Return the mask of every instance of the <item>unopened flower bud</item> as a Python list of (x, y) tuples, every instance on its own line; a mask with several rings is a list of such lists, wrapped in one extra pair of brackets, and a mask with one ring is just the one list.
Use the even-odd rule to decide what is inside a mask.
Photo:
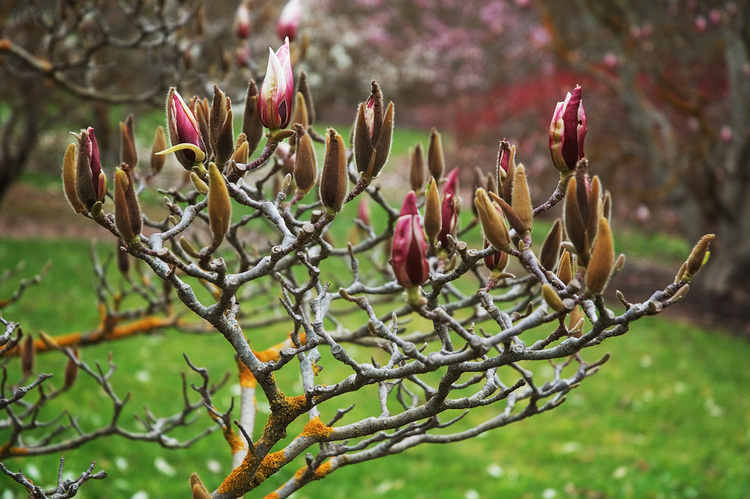
[(295, 40), (299, 28), (302, 11), (302, 7), (301, 0), (289, 0), (287, 4), (283, 8), (277, 23), (277, 35), (281, 41), (288, 37), (289, 40)]
[(458, 226), (460, 207), (460, 199), (457, 194), (458, 186), (458, 177), (459, 169), (454, 167), (448, 175), (444, 190), (444, 196), (441, 208), (441, 228), (438, 239), (444, 249), (452, 251), (452, 245), (448, 237), (449, 235), (455, 240)]
[(563, 251), (558, 264), (557, 275), (560, 280), (563, 284), (568, 285), (572, 281), (574, 274), (573, 267), (570, 254), (567, 250), (563, 250)]
[(549, 283), (545, 283), (542, 287), (542, 296), (544, 300), (550, 308), (556, 312), (562, 312), (565, 308), (563, 302), (559, 295)]
[(492, 202), (483, 187), (476, 190), (475, 203), (485, 237), (495, 249), (502, 250), (507, 249), (510, 245), (510, 235), (500, 210)]
[(76, 185), (77, 181), (77, 171), (76, 148), (75, 144), (70, 144), (66, 150), (64, 157), (62, 172), (62, 177), (64, 194), (70, 205), (76, 213), (83, 213), (87, 211), (86, 207), (79, 198)]
[(715, 238), (715, 234), (708, 234), (703, 236), (693, 248), (688, 258), (685, 263), (686, 265), (683, 277), (685, 280), (690, 281), (694, 275), (698, 272), (707, 261), (710, 254), (709, 248), (711, 241)]
[(557, 263), (560, 255), (562, 239), (562, 225), (560, 219), (556, 219), (542, 246), (539, 259), (542, 266), (547, 270), (552, 271)]
[(307, 112), (308, 122), (308, 126), (314, 124), (315, 120), (315, 110), (313, 101), (311, 93), (308, 85), (307, 80), (306, 72), (304, 70), (300, 72), (299, 77), (298, 88), (298, 92), (302, 94), (305, 102), (305, 107)]
[(386, 162), (390, 153), (393, 130), (394, 107), (392, 102), (388, 105), (387, 110), (383, 113), (383, 96), (378, 84), (373, 80), (371, 94), (366, 102), (360, 104), (354, 134), (354, 154), (356, 167), (366, 182), (377, 176)]
[(138, 163), (138, 157), (135, 144), (134, 127), (134, 118), (132, 113), (127, 118), (125, 122), (120, 122), (120, 162), (130, 165), (133, 172), (136, 168)]
[(213, 237), (213, 243), (216, 247), (223, 241), (224, 237), (228, 231), (231, 220), (232, 205), (225, 179), (215, 163), (209, 163), (208, 174), (209, 178), (208, 193), (208, 212), (210, 229)]
[(326, 139), (326, 152), (319, 187), (320, 200), (329, 216), (334, 215), (340, 211), (346, 197), (348, 185), (348, 178), (346, 164), (346, 154), (344, 140), (334, 129), (329, 129)]
[(572, 93), (568, 93), (564, 101), (557, 104), (550, 126), (549, 143), (553, 164), (563, 175), (575, 170), (577, 161), (584, 157), (584, 141), (587, 130), (587, 123), (586, 116), (582, 101), (582, 91), (580, 85), (577, 85)]
[(260, 119), (260, 115), (258, 109), (258, 90), (255, 81), (250, 79), (248, 85), (245, 102), (243, 116), (242, 133), (244, 133), (247, 139), (249, 152), (251, 154), (257, 148), (264, 133), (264, 127)]
[(529, 189), (524, 166), (519, 164), (516, 169), (514, 178), (511, 205), (513, 209), (520, 219), (524, 230), (519, 232), (520, 237), (532, 231), (533, 223), (533, 207), (531, 202)]
[(114, 195), (115, 223), (122, 239), (128, 245), (139, 242), (139, 237), (142, 230), (142, 220), (141, 211), (135, 191), (134, 181), (130, 167), (123, 163), (116, 170), (115, 174)]
[[(77, 363), (73, 359), (69, 358), (68, 359), (65, 366), (64, 373), (63, 390), (68, 389), (73, 386), (78, 376), (79, 369)], [(73, 348), (73, 354), (78, 360), (80, 357), (80, 352), (77, 348)]]
[(445, 164), (442, 145), (441, 136), (434, 127), (431, 131), (430, 140), (428, 148), (428, 156), (427, 160), (429, 173), (438, 183), (442, 177), (445, 168)]
[(298, 124), (295, 127), (297, 135), (296, 151), (293, 174), (297, 189), (297, 196), (302, 197), (310, 191), (315, 184), (317, 176), (317, 163), (314, 146), (311, 137), (307, 134), (302, 126)]
[(167, 148), (166, 134), (163, 126), (158, 126), (155, 132), (154, 141), (151, 151), (150, 162), (151, 173), (154, 175), (158, 174), (162, 169), (166, 160), (166, 156), (157, 154), (159, 152)]
[(257, 107), (260, 120), (265, 127), (271, 130), (286, 128), (290, 122), (294, 95), (294, 86), (289, 44), (289, 39), (285, 39), (284, 44), (275, 52), (269, 48), (269, 57), (266, 75), (260, 89), (257, 102)]
[(190, 171), (195, 163), (201, 163), (206, 158), (206, 149), (197, 120), (193, 112), (173, 86), (169, 91), (167, 99), (168, 129), (172, 147), (160, 153), (174, 152), (177, 159), (186, 170)]
[(393, 240), (391, 263), (398, 282), (404, 288), (415, 288), (425, 282), (429, 277), (429, 265), (426, 255), (427, 244), (422, 230), (416, 205), (416, 196), (414, 191), (410, 191), (405, 198), (399, 219), (397, 220)]
[(35, 344), (33, 336), (29, 335), (24, 340), (21, 346), (21, 363), (22, 375), (26, 378), (32, 376), (34, 368), (35, 354)]
[(600, 216), (597, 239), (592, 252), (591, 258), (586, 270), (585, 282), (587, 291), (596, 295), (601, 294), (605, 289), (610, 277), (612, 270), (614, 258), (614, 246), (613, 239), (609, 224), (606, 218)]
[(410, 164), (410, 184), (412, 189), (416, 192), (421, 191), (425, 182), (425, 169), (423, 149), (421, 143), (417, 143), (415, 147), (409, 149)]
[(309, 125), (308, 115), (305, 100), (303, 95), (299, 92), (297, 92), (295, 101), (294, 112), (291, 121), (291, 125), (297, 124), (301, 124), (304, 129), (307, 129)]
[(235, 37), (243, 41), (249, 37), (251, 20), (250, 9), (248, 3), (242, 0), (235, 13), (234, 28)]
[(98, 203), (103, 203), (106, 195), (107, 185), (106, 177), (102, 171), (99, 150), (93, 127), (88, 127), (87, 129), (81, 130), (80, 134), (73, 134), (78, 140), (78, 146), (76, 160), (76, 182), (75, 182), (78, 198), (90, 213), (94, 209), (94, 205)]
[(427, 185), (425, 193), (424, 222), (424, 227), (427, 238), (430, 244), (436, 244), (438, 236), (441, 231), (442, 221), (440, 197), (435, 179), (431, 178), (430, 182)]

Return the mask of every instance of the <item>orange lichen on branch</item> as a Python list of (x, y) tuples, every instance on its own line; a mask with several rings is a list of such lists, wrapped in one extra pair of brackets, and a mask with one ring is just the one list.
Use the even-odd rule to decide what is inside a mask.
[(322, 479), (333, 471), (333, 468), (330, 460), (329, 460), (319, 466), (311, 476), (309, 475), (310, 471), (309, 466), (304, 466), (295, 472), (294, 479), (298, 482), (305, 480), (305, 479), (318, 480)]
[[(51, 337), (58, 348), (77, 347), (91, 345), (106, 341), (117, 340), (141, 334), (149, 333), (153, 330), (175, 326), (179, 320), (175, 317), (163, 317), (149, 316), (118, 327), (106, 318), (96, 330), (87, 333), (75, 332)], [(36, 353), (43, 353), (55, 348), (41, 339), (37, 339), (34, 344)], [(6, 351), (4, 356), (12, 356), (21, 353), (17, 347)]]
[(255, 388), (257, 383), (255, 377), (252, 373), (242, 361), (237, 357), (236, 362), (238, 367), (238, 371), (240, 386), (244, 388)]
[(24, 456), (28, 453), (28, 447), (22, 447), (12, 446), (7, 443), (0, 447), (0, 459), (4, 459), (4, 458)]
[(313, 437), (317, 439), (321, 439), (329, 436), (334, 432), (334, 428), (326, 425), (322, 422), (319, 416), (317, 416), (308, 421), (308, 422), (305, 426), (300, 436), (307, 437)]
[[(264, 350), (255, 352), (256, 357), (262, 362), (266, 362), (279, 360), (280, 356), (280, 351), (284, 348), (292, 348), (295, 346), (288, 335), (287, 339)], [(306, 340), (305, 333), (300, 333), (300, 342), (304, 343)]]
[(5, 51), (9, 51), (12, 47), (12, 42), (8, 39), (2, 38), (4, 39), (0, 39), (0, 50)]
[(283, 450), (267, 454), (260, 463), (252, 476), (249, 475), (259, 459), (252, 453), (248, 453), (242, 463), (230, 473), (217, 490), (217, 493), (239, 496), (257, 487), (289, 462)]

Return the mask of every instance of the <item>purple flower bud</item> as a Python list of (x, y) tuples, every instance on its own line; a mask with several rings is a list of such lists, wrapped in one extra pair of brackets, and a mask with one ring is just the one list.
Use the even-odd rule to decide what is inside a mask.
[(272, 130), (286, 128), (290, 122), (294, 92), (294, 83), (290, 56), (289, 39), (287, 38), (284, 43), (275, 54), (269, 47), (269, 57), (266, 75), (260, 89), (257, 102), (258, 114), (263, 125), (267, 128)]
[(301, 0), (290, 0), (283, 8), (277, 23), (277, 34), (280, 40), (284, 40), (287, 38), (293, 41), (296, 37), (300, 22), (302, 11)]
[(169, 91), (167, 100), (168, 128), (170, 139), (172, 146), (176, 146), (180, 144), (189, 144), (196, 147), (204, 153), (203, 158), (199, 158), (194, 150), (187, 148), (183, 148), (174, 151), (177, 159), (187, 170), (190, 170), (195, 162), (201, 162), (205, 157), (206, 148), (203, 141), (198, 123), (194, 114), (173, 86)]
[(455, 239), (458, 225), (460, 206), (460, 199), (457, 195), (459, 169), (456, 167), (449, 172), (444, 189), (444, 198), (441, 207), (441, 216), (442, 222), (441, 229), (438, 235), (438, 240), (441, 244), (443, 248), (450, 251), (451, 244), (447, 237), (449, 233)]
[(565, 100), (557, 104), (550, 126), (549, 145), (554, 166), (562, 173), (567, 173), (575, 169), (577, 161), (584, 157), (584, 141), (587, 129), (587, 121), (585, 112), (582, 102), (582, 91), (580, 85), (577, 85), (572, 93), (568, 93)]
[(392, 257), (391, 261), (398, 283), (405, 288), (411, 288), (423, 284), (429, 277), (429, 265), (426, 255), (427, 245), (419, 218), (416, 203), (416, 196), (414, 191), (410, 191), (404, 201), (399, 219), (397, 221), (393, 240)]
[(89, 127), (78, 134), (74, 134), (78, 140), (77, 168), (76, 166), (77, 178), (76, 185), (78, 193), (78, 197), (84, 204), (88, 210), (91, 210), (95, 203), (104, 201), (106, 193), (106, 177), (102, 171), (99, 150), (93, 127)]

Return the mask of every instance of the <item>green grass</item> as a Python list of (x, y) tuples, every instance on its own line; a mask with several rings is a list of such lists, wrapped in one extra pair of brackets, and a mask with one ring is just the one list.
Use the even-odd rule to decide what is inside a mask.
[[(361, 496), (365, 497), (539, 497), (557, 492), (557, 497), (588, 497), (600, 493), (607, 497), (746, 497), (750, 484), (745, 465), (750, 459), (750, 400), (743, 396), (750, 383), (750, 372), (745, 367), (750, 345), (744, 340), (657, 318), (638, 322), (630, 333), (584, 354), (589, 361), (611, 350), (613, 357), (600, 373), (573, 392), (561, 408), (471, 441), (440, 447), (425, 447), (379, 461), (342, 469), (298, 494), (297, 498)], [(153, 444), (134, 443), (110, 437), (64, 453), (69, 472), (83, 470), (93, 459), (111, 478), (85, 486), (81, 497), (130, 497), (138, 490), (148, 491), (150, 497), (184, 496), (190, 471), (197, 471), (210, 486), (216, 486), (224, 475), (215, 468), (226, 469), (229, 457), (221, 435), (214, 434), (187, 451), (167, 451)], [(183, 351), (197, 364), (208, 367), (214, 377), (233, 370), (228, 348), (219, 336), (188, 336), (170, 332), (84, 349), (83, 359), (104, 364), (110, 351), (119, 367), (112, 381), (122, 397), (128, 389), (134, 394), (122, 420), (136, 429), (131, 417), (147, 405), (158, 415), (166, 415), (180, 408), (180, 372), (184, 371)], [(42, 285), (28, 289), (24, 300), (3, 310), (4, 318), (23, 321), (25, 332), (35, 334), (39, 329), (55, 334), (93, 327), (97, 319), (91, 276), (88, 272), (88, 245), (80, 242), (0, 239), (0, 268), (12, 267), (20, 259), (27, 261), (23, 274), (29, 277), (49, 259), (54, 262)], [(75, 400), (57, 401), (50, 410), (65, 406), (79, 416), (83, 428), (92, 428), (110, 416), (111, 408), (95, 386), (82, 377)], [(39, 483), (52, 484), (59, 455), (5, 461), (7, 467), (39, 470)], [(63, 359), (52, 353), (39, 357), (38, 367), (60, 375)], [(274, 476), (260, 492), (270, 492), (298, 468), (293, 466)], [(172, 475), (157, 470), (155, 463), (162, 458), (175, 470)], [(279, 380), (291, 393), (299, 387), (293, 376)], [(227, 407), (233, 387), (215, 399), (220, 406)], [(493, 415), (496, 407), (471, 416), (469, 422)], [(19, 374), (17, 360), (8, 365), (11, 380)], [(204, 416), (194, 429), (181, 433), (184, 437), (207, 423)], [(264, 335), (283, 335), (283, 328), (264, 331)], [(7, 293), (12, 282), (0, 289), (0, 297)], [(357, 402), (363, 411), (371, 399)], [(324, 414), (331, 414), (335, 408), (323, 407)]]

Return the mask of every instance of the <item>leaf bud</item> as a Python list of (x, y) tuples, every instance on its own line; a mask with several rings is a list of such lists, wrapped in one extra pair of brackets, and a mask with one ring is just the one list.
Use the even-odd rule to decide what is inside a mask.
[(325, 208), (328, 216), (333, 216), (341, 210), (347, 193), (348, 183), (346, 156), (345, 146), (343, 138), (332, 128), (330, 128), (326, 137), (326, 150), (319, 188), (320, 200)]
[(215, 163), (209, 163), (208, 173), (209, 177), (208, 194), (208, 208), (209, 224), (213, 239), (214, 246), (218, 246), (223, 240), (225, 235), (228, 231), (231, 220), (231, 214), (232, 210), (231, 201), (225, 179)]
[(129, 165), (133, 171), (136, 169), (138, 162), (138, 157), (135, 144), (134, 127), (134, 117), (132, 112), (127, 118), (125, 122), (120, 122), (120, 161)]
[(429, 173), (438, 183), (441, 179), (445, 168), (445, 164), (442, 145), (441, 137), (436, 128), (432, 128), (430, 138), (428, 149), (428, 156), (427, 160)]
[(508, 249), (510, 245), (510, 235), (501, 212), (491, 200), (483, 188), (480, 188), (476, 190), (475, 203), (485, 237), (495, 249), (502, 250)]
[(157, 154), (158, 152), (167, 148), (166, 135), (165, 130), (163, 126), (158, 126), (156, 129), (150, 157), (150, 166), (152, 175), (158, 174), (162, 169), (166, 160), (166, 156)]
[(592, 252), (591, 258), (587, 268), (585, 279), (585, 283), (587, 291), (596, 295), (601, 294), (605, 289), (611, 275), (614, 257), (614, 244), (612, 235), (609, 224), (606, 218), (600, 217), (598, 232), (598, 236)]
[(123, 163), (115, 171), (114, 197), (115, 219), (115, 224), (123, 241), (129, 245), (138, 243), (142, 228), (142, 220), (141, 211), (135, 191), (134, 181), (130, 167)]
[(409, 175), (411, 188), (416, 192), (422, 191), (425, 181), (425, 169), (423, 149), (421, 143), (417, 143), (414, 147), (409, 149), (410, 165), (410, 170)]
[(427, 237), (427, 241), (432, 245), (436, 244), (438, 236), (441, 230), (442, 220), (440, 199), (436, 182), (432, 177), (426, 187), (425, 194), (424, 221), (424, 229)]

